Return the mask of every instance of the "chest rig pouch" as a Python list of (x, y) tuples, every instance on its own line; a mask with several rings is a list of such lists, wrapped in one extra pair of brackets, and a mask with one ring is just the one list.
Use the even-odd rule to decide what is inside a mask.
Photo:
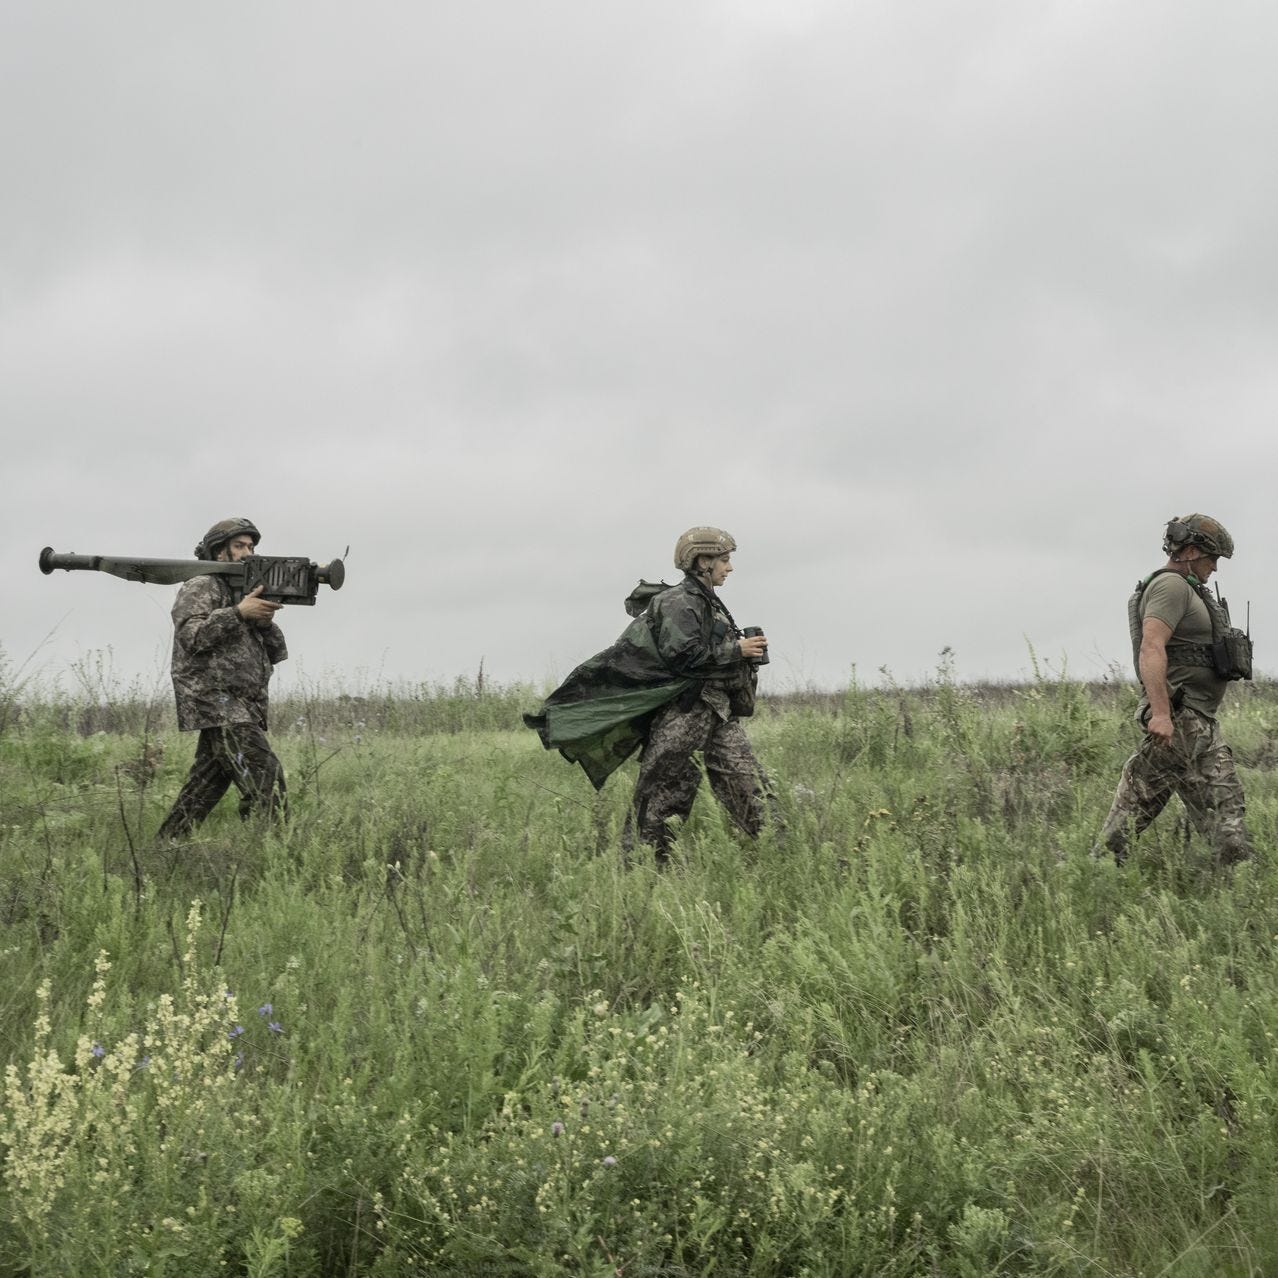
[(1251, 680), (1253, 676), (1253, 646), (1249, 634), (1232, 626), (1226, 600), (1211, 597), (1204, 585), (1196, 587), (1212, 618), (1213, 640), (1211, 647), (1212, 663), (1218, 678), (1229, 681)]

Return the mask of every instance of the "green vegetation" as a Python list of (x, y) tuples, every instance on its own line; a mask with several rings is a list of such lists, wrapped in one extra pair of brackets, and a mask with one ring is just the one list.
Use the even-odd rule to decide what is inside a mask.
[[(1222, 873), (1170, 808), (1122, 870), (1088, 854), (1134, 732), (1131, 690), (1044, 678), (1024, 688), (967, 689), (944, 666), (930, 688), (867, 690), (765, 703), (750, 735), (777, 780), (785, 826), (743, 845), (708, 798), (699, 801), (670, 872), (621, 863), (616, 847), (631, 777), (617, 777), (601, 796), (517, 723), (531, 691), (460, 686), (378, 697), (308, 698), (277, 707), (273, 739), (289, 773), (294, 818), (281, 832), (240, 825), (228, 800), (190, 845), (157, 848), (150, 839), (191, 759), (162, 702), (0, 695), (0, 932), (6, 975), (0, 1005), (6, 1075), (1, 1123), (0, 1273), (30, 1275), (672, 1275), (1260, 1275), (1278, 1272), (1273, 1204), (1278, 1153), (1278, 886), (1270, 859)], [(1232, 693), (1226, 729), (1242, 768), (1257, 845), (1275, 847), (1278, 696), (1266, 685)]]

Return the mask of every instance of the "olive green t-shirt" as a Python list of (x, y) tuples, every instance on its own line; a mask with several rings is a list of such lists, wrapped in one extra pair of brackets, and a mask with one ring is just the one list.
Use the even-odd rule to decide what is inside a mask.
[[(1180, 575), (1169, 571), (1156, 576), (1145, 590), (1140, 603), (1140, 618), (1152, 617), (1162, 621), (1172, 629), (1168, 650), (1168, 683), (1173, 698), (1184, 688), (1182, 704), (1212, 718), (1216, 716), (1228, 683), (1217, 676), (1210, 666), (1178, 664), (1175, 659), (1174, 643), (1210, 645), (1212, 641), (1211, 619), (1207, 607), (1195, 589)], [(1148, 704), (1147, 698), (1142, 700), (1141, 715)]]

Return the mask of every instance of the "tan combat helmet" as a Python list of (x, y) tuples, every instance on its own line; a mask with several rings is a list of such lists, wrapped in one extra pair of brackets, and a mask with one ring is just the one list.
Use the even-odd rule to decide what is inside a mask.
[(254, 548), (260, 542), (261, 534), (251, 520), (242, 517), (225, 519), (213, 525), (195, 549), (194, 553), (196, 558), (202, 560), (215, 560), (220, 549), (237, 536), (247, 534), (252, 537)]
[(1170, 555), (1183, 546), (1191, 544), (1201, 547), (1207, 554), (1231, 559), (1234, 549), (1233, 538), (1218, 520), (1198, 512), (1170, 520), (1166, 527), (1163, 548), (1165, 553)]
[(676, 544), (674, 555), (675, 567), (681, 571), (689, 571), (695, 566), (698, 555), (720, 556), (736, 550), (737, 544), (730, 534), (719, 528), (707, 526), (699, 526), (688, 529), (680, 536)]

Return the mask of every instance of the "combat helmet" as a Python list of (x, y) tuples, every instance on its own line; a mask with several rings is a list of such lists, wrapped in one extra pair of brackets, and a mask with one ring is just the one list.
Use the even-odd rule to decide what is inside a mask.
[(1181, 517), (1175, 517), (1168, 522), (1165, 533), (1163, 549), (1169, 555), (1179, 548), (1191, 544), (1201, 547), (1207, 554), (1231, 559), (1234, 548), (1233, 538), (1218, 520), (1198, 512)]
[(687, 572), (694, 567), (698, 556), (703, 555), (719, 556), (737, 550), (737, 545), (731, 535), (722, 529), (708, 526), (697, 526), (687, 530), (678, 539), (674, 553), (674, 561), (676, 569)]
[(252, 537), (254, 548), (262, 538), (260, 532), (250, 519), (240, 517), (224, 519), (213, 525), (195, 549), (194, 553), (196, 558), (202, 560), (214, 560), (222, 547), (231, 540), (239, 535), (246, 534)]

